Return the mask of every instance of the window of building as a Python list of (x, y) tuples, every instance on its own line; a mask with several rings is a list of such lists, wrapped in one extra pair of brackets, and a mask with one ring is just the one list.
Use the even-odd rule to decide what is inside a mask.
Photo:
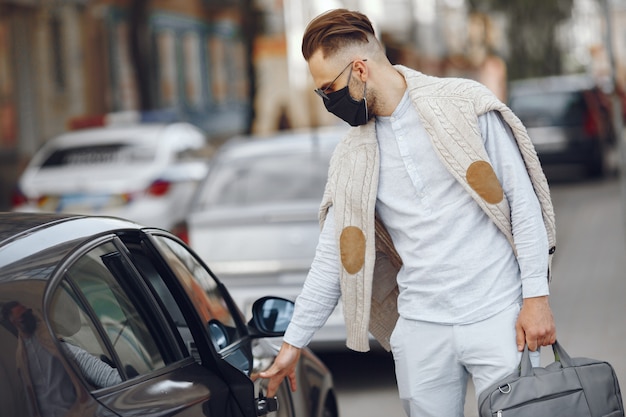
[(63, 51), (63, 43), (62, 20), (60, 16), (53, 13), (49, 21), (50, 45), (52, 77), (53, 84), (56, 88), (57, 92), (63, 92), (66, 88), (66, 80), (65, 63)]

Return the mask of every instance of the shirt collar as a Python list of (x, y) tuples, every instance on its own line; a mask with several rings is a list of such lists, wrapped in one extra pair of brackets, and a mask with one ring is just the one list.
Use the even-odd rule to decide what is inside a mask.
[(390, 120), (391, 118), (398, 119), (404, 116), (406, 112), (407, 112), (411, 105), (410, 97), (406, 89), (400, 101), (395, 109), (391, 115), (392, 116), (380, 116), (380, 119), (385, 120)]

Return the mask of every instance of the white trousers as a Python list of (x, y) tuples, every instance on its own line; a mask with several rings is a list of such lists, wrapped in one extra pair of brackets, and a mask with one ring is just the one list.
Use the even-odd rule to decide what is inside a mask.
[[(443, 325), (400, 318), (391, 337), (391, 344), (395, 365), (399, 395), (408, 417), (463, 417), (468, 378), (472, 377), (477, 398), (484, 389), (513, 372), (519, 365), (521, 357), (516, 344), (515, 324), (521, 307), (516, 303), (498, 314), (485, 320), (467, 325)], [(540, 351), (530, 353), (533, 366), (540, 366)]]

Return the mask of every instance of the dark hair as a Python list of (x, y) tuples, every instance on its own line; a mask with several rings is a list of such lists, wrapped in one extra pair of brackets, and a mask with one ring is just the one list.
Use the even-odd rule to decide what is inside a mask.
[(15, 301), (10, 301), (3, 304), (2, 309), (2, 318), (7, 321), (10, 317), (12, 309), (20, 304), (19, 302)]
[(318, 16), (309, 23), (304, 34), (302, 44), (302, 52), (306, 62), (320, 47), (324, 57), (334, 54), (340, 49), (352, 44), (361, 43), (368, 43), (369, 36), (375, 36), (375, 32), (371, 23), (367, 16), (359, 12), (342, 9), (334, 9)]

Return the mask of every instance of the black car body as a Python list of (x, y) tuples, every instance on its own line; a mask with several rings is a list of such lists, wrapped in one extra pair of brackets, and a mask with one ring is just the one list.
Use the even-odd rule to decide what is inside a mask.
[(248, 324), (220, 281), (184, 243), (166, 231), (144, 227), (116, 218), (48, 214), (0, 213), (0, 303), (2, 310), (0, 333), (0, 404), (2, 416), (14, 417), (38, 416), (253, 416), (267, 414), (271, 416), (337, 416), (331, 376), (323, 364), (309, 351), (305, 350), (298, 367), (299, 389), (293, 394), (284, 383), (278, 393), (279, 410), (268, 414), (263, 408), (273, 404), (262, 395), (264, 381), (253, 381), (252, 375), (271, 363), (277, 349), (267, 337), (280, 336), (289, 320), (294, 305), (289, 301), (268, 296), (255, 305), (255, 316)]
[(525, 125), (543, 165), (564, 164), (582, 166), (588, 176), (599, 177), (615, 172), (618, 160), (616, 135), (613, 128), (609, 98), (590, 76), (576, 74), (511, 81), (509, 92), (509, 106)]

